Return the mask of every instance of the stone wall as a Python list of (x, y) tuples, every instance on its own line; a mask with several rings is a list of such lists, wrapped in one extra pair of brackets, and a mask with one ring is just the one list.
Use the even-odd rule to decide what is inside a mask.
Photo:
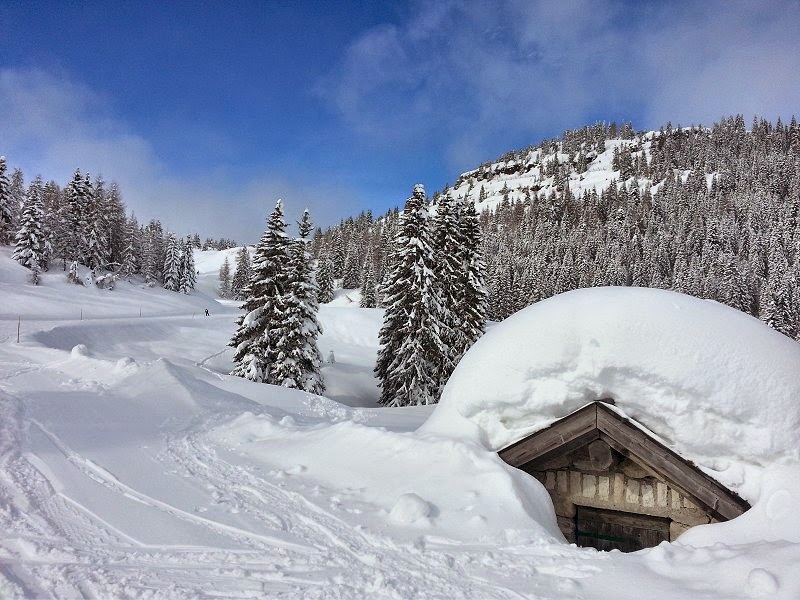
[(542, 482), (552, 498), (559, 526), (569, 542), (575, 542), (575, 527), (576, 505), (668, 518), (672, 521), (670, 525), (670, 541), (674, 540), (691, 526), (715, 521), (689, 499), (637, 463), (619, 454), (599, 439), (589, 446), (534, 469), (522, 468)]

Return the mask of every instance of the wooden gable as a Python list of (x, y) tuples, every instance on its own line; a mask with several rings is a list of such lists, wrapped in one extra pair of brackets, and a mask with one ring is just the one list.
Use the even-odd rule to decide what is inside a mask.
[(655, 476), (667, 482), (717, 520), (728, 520), (738, 516), (751, 507), (747, 502), (661, 443), (608, 406), (611, 401), (599, 401), (588, 405), (500, 451), (499, 457), (512, 466), (529, 470), (545, 464), (553, 459), (583, 447), (599, 439), (624, 456), (635, 461)]

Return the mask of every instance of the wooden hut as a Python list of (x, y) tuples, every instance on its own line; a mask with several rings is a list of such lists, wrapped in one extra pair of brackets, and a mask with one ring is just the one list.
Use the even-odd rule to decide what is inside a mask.
[(702, 471), (695, 465), (671, 450), (643, 428), (617, 411), (611, 399), (592, 403), (511, 445), (498, 453), (505, 462), (526, 472), (540, 480), (551, 495), (560, 528), (568, 541), (605, 550), (633, 551), (674, 540), (691, 526), (732, 519), (750, 508), (747, 502)]

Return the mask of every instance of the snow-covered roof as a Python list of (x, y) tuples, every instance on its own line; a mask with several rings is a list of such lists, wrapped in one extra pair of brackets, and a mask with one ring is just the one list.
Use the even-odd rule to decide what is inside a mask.
[(719, 481), (752, 497), (758, 490), (747, 488), (741, 465), (760, 467), (800, 461), (800, 344), (774, 331), (756, 319), (717, 303), (663, 290), (640, 288), (591, 288), (566, 293), (530, 306), (494, 327), (469, 350), (448, 382), (439, 405), (422, 430), (475, 439), (492, 449), (501, 449), (591, 401), (609, 397), (615, 399), (617, 408), (655, 434), (667, 446), (711, 472)]

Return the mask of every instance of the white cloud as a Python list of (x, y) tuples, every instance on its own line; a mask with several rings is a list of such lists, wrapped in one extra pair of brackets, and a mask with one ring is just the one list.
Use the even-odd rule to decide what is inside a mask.
[(167, 163), (159, 157), (153, 144), (134, 131), (121, 119), (115, 116), (107, 99), (62, 73), (56, 74), (34, 69), (0, 69), (0, 105), (4, 109), (0, 121), (0, 153), (6, 153), (11, 167), (20, 166), (30, 181), (37, 173), (65, 184), (76, 167), (118, 182), (128, 208), (135, 211), (140, 221), (158, 218), (166, 226), (182, 234), (198, 231), (202, 236), (233, 237), (242, 242), (255, 242), (263, 231), (265, 219), (278, 197), (284, 198), (289, 217), (295, 219), (307, 206), (316, 222), (328, 224), (355, 210), (353, 192), (337, 181), (323, 181), (313, 172), (274, 173), (265, 168), (262, 175), (241, 181), (229, 164), (210, 165), (206, 175), (187, 178), (170, 172)]
[(800, 20), (800, 4), (795, 0), (779, 0), (751, 3), (717, 1), (698, 3), (549, 2), (508, 0), (461, 3), (420, 3), (403, 23), (379, 26), (365, 32), (348, 47), (337, 69), (319, 85), (341, 118), (366, 139), (411, 148), (416, 144), (434, 145), (449, 156), (452, 167), (469, 167), (527, 136), (527, 143), (596, 118), (633, 119), (638, 127), (655, 127), (668, 121), (709, 123), (723, 115), (739, 113), (789, 117), (800, 103), (800, 45), (795, 28)]

